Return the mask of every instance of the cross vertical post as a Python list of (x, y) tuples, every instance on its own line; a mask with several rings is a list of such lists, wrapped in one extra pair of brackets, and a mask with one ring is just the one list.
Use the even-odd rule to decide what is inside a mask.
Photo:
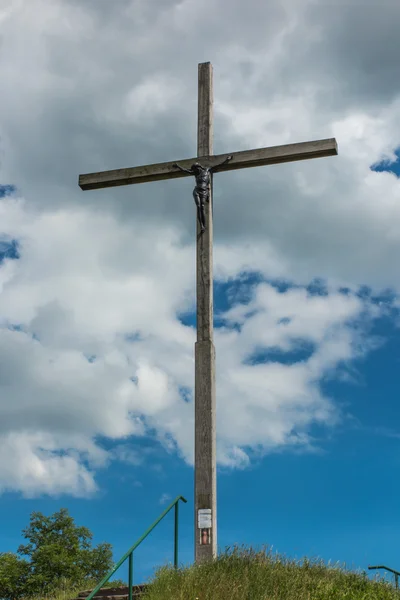
[[(206, 230), (200, 234), (200, 226), (197, 219), (196, 284), (197, 308), (197, 340), (195, 344), (195, 454), (195, 563), (215, 557), (217, 552), (216, 503), (216, 407), (215, 384), (215, 350), (213, 338), (213, 232), (212, 183), (211, 182), (208, 206), (206, 206)], [(213, 79), (212, 64), (202, 62), (198, 67), (198, 112), (197, 157), (213, 155)]]
[[(217, 555), (216, 498), (216, 405), (215, 382), (215, 351), (213, 339), (213, 217), (212, 174), (211, 170), (210, 179), (209, 201), (205, 203), (206, 230), (202, 231), (197, 218), (196, 276), (197, 318), (197, 339), (195, 345), (195, 396), (194, 400), (195, 424), (195, 469), (194, 480), (195, 505), (194, 542), (196, 563), (212, 559)], [(213, 79), (212, 66), (209, 62), (198, 64), (198, 113), (197, 158), (203, 167), (221, 172), (338, 155), (337, 143), (334, 138), (241, 151), (217, 156), (213, 155)], [(191, 168), (196, 158), (179, 160), (180, 166), (175, 162), (166, 162), (78, 175), (82, 191), (173, 179), (194, 174)]]

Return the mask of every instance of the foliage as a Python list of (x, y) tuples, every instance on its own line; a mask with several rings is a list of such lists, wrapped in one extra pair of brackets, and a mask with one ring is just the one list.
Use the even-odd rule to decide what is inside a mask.
[(388, 583), (381, 580), (370, 581), (366, 574), (347, 571), (339, 566), (326, 566), (321, 561), (304, 559), (298, 562), (281, 557), (265, 550), (258, 552), (251, 549), (236, 547), (228, 550), (215, 561), (183, 569), (163, 568), (159, 570), (144, 596), (142, 600), (227, 600), (315, 600), (400, 600), (400, 594)]
[[(48, 591), (47, 595), (30, 596), (28, 600), (71, 600), (77, 598), (78, 594), (86, 589), (89, 590), (94, 588), (98, 583), (97, 579), (92, 581), (86, 581), (84, 587), (71, 584), (69, 586), (67, 581), (65, 581), (65, 586), (52, 591)], [(103, 586), (104, 588), (125, 587), (128, 585), (124, 580), (114, 580), (108, 582)]]
[(27, 543), (18, 547), (18, 554), (28, 557), (29, 562), (23, 561), (28, 567), (28, 575), (24, 586), (25, 594), (30, 595), (34, 594), (49, 595), (56, 590), (85, 585), (94, 580), (99, 581), (112, 567), (112, 549), (110, 544), (104, 543), (92, 548), (92, 533), (85, 527), (77, 526), (66, 508), (61, 510), (48, 517), (39, 512), (35, 512), (31, 514), (29, 526), (22, 531)]
[(25, 560), (21, 559), (17, 555), (10, 552), (0, 553), (0, 597), (5, 599), (16, 600), (22, 597), (25, 592), (26, 594), (28, 575), (29, 577), (29, 563)]

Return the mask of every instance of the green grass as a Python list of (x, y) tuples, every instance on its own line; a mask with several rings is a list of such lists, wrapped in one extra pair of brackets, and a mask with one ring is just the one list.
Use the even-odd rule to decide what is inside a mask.
[[(22, 600), (70, 600), (76, 598), (80, 592), (94, 588), (99, 582), (94, 580), (92, 581), (87, 581), (78, 585), (74, 585), (67, 580), (66, 579), (61, 589), (50, 591), (47, 595), (43, 594), (36, 596), (29, 596)], [(111, 587), (125, 586), (128, 584), (121, 580), (114, 580), (106, 583), (103, 587)]]
[(342, 567), (326, 565), (322, 561), (305, 559), (297, 562), (265, 550), (259, 551), (237, 547), (227, 551), (212, 563), (175, 570), (170, 567), (164, 567), (157, 572), (143, 600), (329, 600), (400, 600), (400, 595), (391, 584), (382, 580), (371, 581), (365, 573), (351, 572)]
[[(143, 600), (400, 600), (400, 593), (395, 590), (392, 584), (382, 579), (371, 581), (365, 573), (350, 571), (339, 565), (325, 565), (322, 561), (304, 559), (300, 561), (291, 560), (267, 550), (256, 551), (250, 548), (237, 547), (228, 550), (212, 563), (175, 570), (171, 567), (164, 567), (158, 570), (154, 578), (150, 581), (151, 585), (143, 596)], [(87, 583), (76, 588), (66, 585), (64, 589), (46, 597), (42, 596), (31, 600), (69, 600), (76, 597), (78, 592), (96, 586), (96, 581), (91, 585)], [(113, 587), (117, 582), (110, 582), (107, 586)]]

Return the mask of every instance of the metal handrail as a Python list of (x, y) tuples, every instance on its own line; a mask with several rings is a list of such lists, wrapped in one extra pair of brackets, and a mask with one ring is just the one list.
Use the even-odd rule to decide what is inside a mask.
[(386, 566), (382, 565), (377, 565), (379, 566), (368, 566), (369, 571), (370, 570), (377, 569), (383, 569), (385, 570), (393, 573), (395, 577), (395, 588), (398, 589), (398, 578), (400, 574), (400, 572)]
[(127, 559), (129, 558), (129, 581), (128, 585), (129, 589), (129, 600), (132, 600), (133, 574), (133, 552), (144, 540), (173, 507), (175, 507), (174, 539), (174, 567), (178, 568), (178, 528), (179, 500), (187, 504), (187, 500), (182, 496), (178, 496), (163, 512), (160, 516), (146, 531), (137, 541), (123, 556), (116, 564), (113, 568), (92, 591), (86, 599), (87, 600), (92, 600), (92, 599), (102, 587)]

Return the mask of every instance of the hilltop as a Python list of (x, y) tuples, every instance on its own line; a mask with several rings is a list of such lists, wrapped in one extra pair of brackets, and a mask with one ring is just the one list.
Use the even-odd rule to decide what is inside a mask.
[(400, 600), (400, 595), (391, 584), (383, 580), (370, 580), (366, 573), (352, 572), (338, 565), (325, 565), (322, 561), (304, 559), (300, 561), (291, 560), (268, 551), (256, 551), (250, 548), (235, 548), (226, 552), (213, 563), (181, 569), (176, 571), (172, 568), (162, 568), (157, 572), (142, 600), (333, 600)]

